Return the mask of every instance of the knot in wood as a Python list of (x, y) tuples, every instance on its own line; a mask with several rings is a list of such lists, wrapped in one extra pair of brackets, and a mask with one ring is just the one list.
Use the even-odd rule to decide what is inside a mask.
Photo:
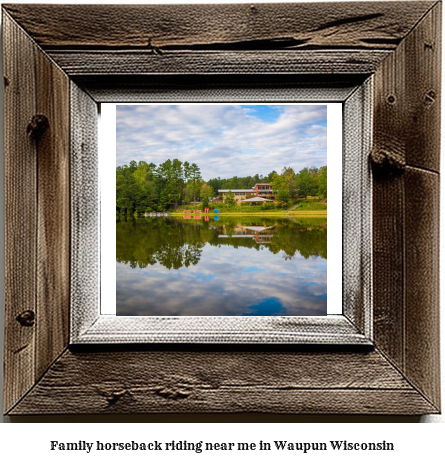
[(40, 138), (49, 126), (49, 122), (48, 118), (44, 115), (34, 115), (31, 120), (27, 127), (27, 133), (31, 138), (35, 140), (39, 140)]
[(115, 404), (123, 397), (128, 393), (127, 390), (122, 390), (118, 391), (115, 391), (110, 393), (106, 395), (106, 399), (110, 406)]
[(166, 399), (173, 400), (184, 399), (190, 396), (191, 394), (192, 393), (187, 390), (173, 387), (164, 387), (154, 390), (155, 394)]
[(403, 154), (383, 149), (379, 149), (372, 152), (370, 157), (374, 175), (385, 176), (399, 175), (403, 173), (405, 169), (406, 163)]
[(32, 310), (28, 310), (21, 313), (16, 317), (16, 321), (18, 321), (22, 326), (29, 327), (33, 326), (35, 322), (35, 314)]

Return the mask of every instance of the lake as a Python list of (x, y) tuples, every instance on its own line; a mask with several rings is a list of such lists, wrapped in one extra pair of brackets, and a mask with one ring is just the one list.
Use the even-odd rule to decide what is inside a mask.
[(118, 219), (116, 226), (116, 315), (121, 316), (271, 316), (325, 316), (327, 311), (327, 217), (313, 218), (300, 217), (296, 218), (246, 216), (194, 217), (182, 217), (158, 218)]

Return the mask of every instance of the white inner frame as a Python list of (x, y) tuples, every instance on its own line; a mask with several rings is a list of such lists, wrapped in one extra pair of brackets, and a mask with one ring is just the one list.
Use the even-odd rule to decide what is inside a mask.
[[(329, 166), (328, 188), (332, 202), (329, 207), (328, 217), (330, 226), (328, 230), (328, 248), (330, 258), (327, 269), (327, 314), (342, 314), (342, 248), (338, 246), (342, 241), (342, 163), (337, 163), (338, 159), (342, 160), (342, 103), (313, 103), (280, 103), (280, 105), (311, 105), (315, 104), (327, 106), (327, 159)], [(118, 104), (106, 103), (101, 105), (101, 110), (99, 122), (99, 163), (100, 209), (101, 250), (115, 250), (116, 244), (115, 213), (116, 189), (115, 165), (110, 160), (116, 153), (116, 108)], [(115, 257), (111, 254), (101, 253), (101, 298), (100, 306), (102, 315), (116, 315), (116, 288)], [(215, 105), (215, 103), (188, 103), (188, 105)], [(146, 103), (132, 103), (132, 105), (151, 105)], [(170, 105), (170, 103), (163, 103), (160, 105)], [(228, 103), (219, 103), (220, 106)]]

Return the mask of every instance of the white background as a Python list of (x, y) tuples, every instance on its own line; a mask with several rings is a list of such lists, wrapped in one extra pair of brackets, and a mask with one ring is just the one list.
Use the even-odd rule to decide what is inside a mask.
[[(327, 159), (329, 171), (328, 188), (330, 200), (328, 212), (329, 225), (328, 232), (328, 247), (329, 255), (327, 275), (327, 314), (342, 314), (342, 164), (337, 161), (342, 159), (342, 103), (331, 103), (325, 104), (319, 103), (327, 106)], [(114, 154), (116, 154), (116, 104), (102, 104), (99, 128), (99, 168), (101, 208), (101, 251), (116, 250), (116, 226), (115, 222), (116, 202), (116, 183)], [(115, 255), (108, 253), (101, 253), (101, 314), (116, 315), (116, 266)], [(310, 105), (302, 103), (300, 105)]]
[[(250, 459), (262, 463), (277, 461), (281, 463), (324, 463), (331, 458), (345, 464), (361, 461), (387, 464), (402, 461), (407, 464), (423, 462), (432, 463), (443, 463), (443, 439), (445, 435), (445, 417), (441, 415), (417, 418), (395, 417), (333, 416), (316, 417), (260, 416), (219, 416), (177, 417), (179, 416), (164, 416), (93, 416), (31, 417), (17, 419), (3, 418), (4, 424), (0, 425), (0, 460), (19, 464), (44, 461), (48, 464), (68, 464), (80, 462), (95, 463), (103, 457), (109, 463), (120, 463), (125, 460), (130, 460), (132, 464), (165, 463), (181, 462), (226, 464), (234, 460), (239, 463)], [(269, 452), (261, 454), (257, 452), (218, 452), (197, 454), (193, 452), (176, 452), (166, 455), (159, 452), (122, 452), (108, 453), (62, 452), (50, 451), (50, 440), (75, 442), (80, 440), (118, 442), (132, 439), (136, 441), (171, 440), (245, 441), (250, 442), (261, 440), (272, 441), (281, 439), (302, 442), (326, 441), (343, 439), (362, 442), (373, 440), (380, 441), (384, 439), (396, 445), (396, 452), (316, 452), (305, 454), (298, 452)], [(445, 369), (443, 362), (445, 356), (442, 343), (442, 399), (445, 399), (443, 386)], [(403, 422), (440, 422), (440, 424), (420, 425), (415, 423), (403, 424)], [(179, 423), (161, 424), (171, 422), (212, 422), (212, 424), (197, 423), (184, 425)], [(172, 0), (168, 3), (200, 3)], [(2, 318), (0, 334), (3, 338), (4, 322)], [(135, 422), (128, 425), (117, 425), (116, 422)], [(3, 228), (0, 228), (1, 240), (4, 241)], [(326, 422), (317, 424), (302, 424), (316, 421)], [(441, 270), (445, 269), (441, 252)], [(440, 327), (444, 335), (444, 317)], [(79, 0), (71, 3), (94, 3)], [(94, 425), (93, 421), (110, 424)], [(67, 422), (62, 427), (54, 422)], [(3, 200), (0, 213), (4, 217)], [(243, 424), (246, 420), (257, 424)], [(3, 247), (1, 247), (2, 259), (4, 263)], [(237, 3), (252, 3), (240, 0)], [(61, 3), (57, 2), (41, 2), (37, 3)], [(442, 146), (444, 133), (442, 128)], [(3, 184), (0, 191), (3, 196)], [(0, 344), (3, 351), (3, 339)], [(35, 422), (46, 422), (39, 425)]]

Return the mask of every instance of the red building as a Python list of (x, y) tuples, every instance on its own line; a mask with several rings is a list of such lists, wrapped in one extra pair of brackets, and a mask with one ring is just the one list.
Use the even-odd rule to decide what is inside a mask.
[(271, 185), (270, 183), (257, 183), (252, 189), (256, 190), (255, 191), (257, 196), (262, 197), (268, 199), (275, 199), (275, 195), (272, 190)]

